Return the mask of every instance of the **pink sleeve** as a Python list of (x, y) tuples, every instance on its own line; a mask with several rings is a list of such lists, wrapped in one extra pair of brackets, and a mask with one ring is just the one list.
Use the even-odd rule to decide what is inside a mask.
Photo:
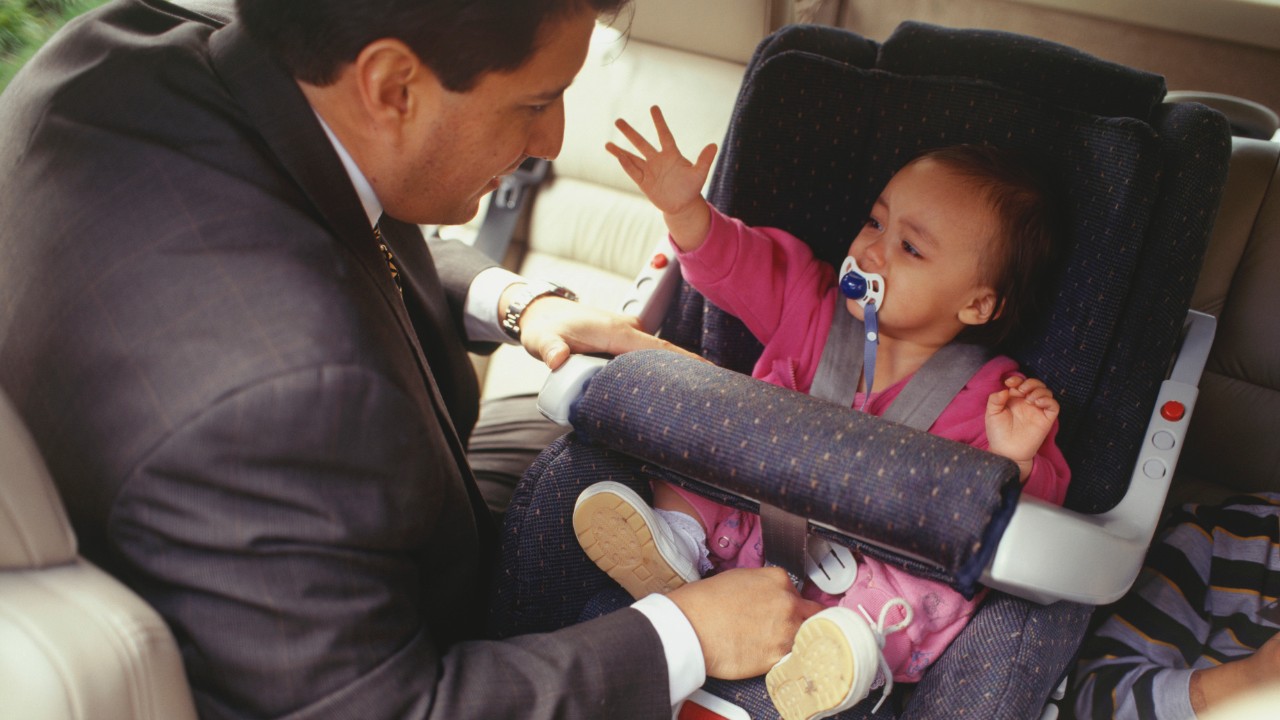
[[(997, 356), (986, 363), (948, 406), (930, 429), (931, 433), (969, 444), (980, 449), (989, 450), (985, 427), (985, 412), (988, 395), (1001, 389), (1005, 378), (1014, 375), (1020, 375), (1016, 361), (1004, 356)], [(1023, 487), (1023, 493), (1056, 505), (1063, 505), (1070, 479), (1070, 470), (1056, 442), (1059, 424), (1055, 421), (1033, 461), (1032, 470)]]
[(782, 323), (790, 306), (817, 307), (834, 281), (834, 268), (814, 257), (809, 246), (795, 236), (775, 228), (752, 228), (711, 208), (711, 226), (706, 240), (695, 252), (683, 253), (676, 249), (684, 278), (716, 306), (741, 319), (760, 342), (769, 343)]

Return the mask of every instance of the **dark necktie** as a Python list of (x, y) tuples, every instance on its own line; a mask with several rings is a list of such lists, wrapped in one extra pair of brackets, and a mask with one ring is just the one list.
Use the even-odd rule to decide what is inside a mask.
[(379, 224), (374, 224), (373, 229), (375, 240), (379, 243), (379, 247), (382, 253), (393, 281), (398, 290), (403, 295), (403, 288), (398, 268), (396, 264), (394, 255), (383, 240)]

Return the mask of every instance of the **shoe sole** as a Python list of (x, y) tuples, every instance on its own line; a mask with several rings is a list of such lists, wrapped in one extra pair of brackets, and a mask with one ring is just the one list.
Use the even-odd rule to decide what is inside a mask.
[(602, 492), (580, 502), (573, 513), (573, 526), (579, 542), (590, 559), (637, 600), (651, 593), (666, 593), (681, 586), (686, 582), (660, 553), (650, 528), (641, 514), (627, 502), (613, 492)]
[(766, 674), (766, 684), (770, 697), (783, 720), (811, 720), (828, 716), (841, 710), (853, 686), (856, 668), (852, 651), (841, 629), (832, 621), (822, 618), (813, 618), (801, 626), (796, 635), (792, 652)]

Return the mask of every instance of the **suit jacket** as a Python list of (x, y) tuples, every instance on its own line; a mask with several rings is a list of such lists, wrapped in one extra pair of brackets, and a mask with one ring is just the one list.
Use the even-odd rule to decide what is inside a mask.
[(634, 609), (556, 633), (498, 642), (481, 640), (495, 536), (464, 457), (465, 437), (475, 419), (478, 387), (462, 341), (462, 305), (469, 282), (487, 263), (464, 245), (427, 246), (416, 227), (388, 219), (381, 225), (406, 280), (403, 300), (392, 282), (351, 182), (295, 82), (234, 22), (180, 8), (159, 0), (119, 0), (70, 24), (28, 64), (0, 99), (0, 382), (27, 421), (64, 496), (86, 555), (119, 576), (161, 612), (178, 640), (203, 717), (664, 717), (670, 710), (660, 642), (648, 622)]

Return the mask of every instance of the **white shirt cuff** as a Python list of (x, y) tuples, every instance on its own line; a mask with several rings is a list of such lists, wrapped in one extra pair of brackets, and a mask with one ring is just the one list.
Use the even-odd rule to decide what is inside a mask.
[(632, 606), (645, 615), (653, 625), (661, 640), (667, 663), (671, 703), (673, 707), (685, 699), (706, 682), (705, 662), (699, 641), (693, 627), (676, 604), (664, 595), (651, 594), (635, 602)]
[(502, 294), (511, 284), (525, 282), (524, 278), (503, 268), (494, 266), (481, 271), (473, 280), (469, 287), (465, 305), (465, 328), (468, 340), (474, 342), (512, 342), (502, 329), (498, 307)]

